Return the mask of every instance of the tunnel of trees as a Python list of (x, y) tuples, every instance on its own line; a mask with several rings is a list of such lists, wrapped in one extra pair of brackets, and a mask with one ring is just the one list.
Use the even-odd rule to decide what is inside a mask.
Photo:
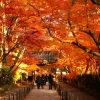
[[(80, 82), (82, 86), (89, 87), (89, 83), (91, 88), (95, 83), (97, 83), (96, 87), (92, 87), (100, 90), (100, 85), (99, 87), (100, 79), (100, 1), (98, 0), (1, 0), (0, 3), (0, 70), (0, 76), (2, 79), (3, 75), (3, 68), (7, 67), (7, 70), (5, 76), (10, 74), (14, 75), (19, 69), (23, 69), (27, 71), (33, 71), (39, 69), (39, 70), (44, 69), (37, 65), (41, 65), (43, 61), (45, 65), (48, 64), (54, 64), (54, 66), (64, 68), (69, 74), (65, 77), (71, 81), (72, 80), (74, 85), (79, 85)], [(90, 77), (92, 77), (91, 82), (86, 81)]]

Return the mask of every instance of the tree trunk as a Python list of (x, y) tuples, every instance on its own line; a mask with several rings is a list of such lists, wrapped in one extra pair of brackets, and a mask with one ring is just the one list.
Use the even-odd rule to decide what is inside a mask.
[(92, 0), (90, 1), (94, 4), (100, 5), (100, 0)]

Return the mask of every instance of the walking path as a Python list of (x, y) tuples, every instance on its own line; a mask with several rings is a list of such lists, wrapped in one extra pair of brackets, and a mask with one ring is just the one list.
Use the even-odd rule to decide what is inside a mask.
[(60, 97), (57, 92), (54, 88), (51, 90), (49, 90), (48, 86), (49, 88), (48, 84), (48, 82), (43, 88), (42, 90), (42, 88), (38, 89), (37, 90), (36, 84), (33, 88), (25, 98), (24, 100), (61, 100)]
[(33, 84), (29, 84), (29, 85), (17, 88), (11, 91), (8, 91), (4, 93), (0, 94), (0, 100), (43, 100), (41, 99), (46, 100), (100, 100), (100, 98), (98, 98), (98, 99), (94, 97), (87, 94), (88, 93), (83, 92), (77, 88), (75, 88), (65, 83), (61, 82), (56, 83), (55, 81), (54, 86), (55, 88), (51, 89), (53, 90), (49, 90), (49, 88), (48, 84), (45, 85), (43, 89), (42, 88), (38, 89), (37, 88), (36, 84), (34, 87)]
[(95, 98), (92, 96), (88, 95), (88, 94), (83, 92), (78, 89), (71, 86), (65, 83), (61, 82), (57, 83), (59, 84), (55, 84), (56, 86), (56, 91), (54, 87), (51, 89), (53, 90), (49, 90), (48, 82), (43, 88), (42, 90), (42, 88), (38, 89), (37, 88), (36, 84), (33, 88), (28, 94), (25, 98), (24, 100), (43, 100), (41, 99), (46, 100), (100, 100), (96, 98)]

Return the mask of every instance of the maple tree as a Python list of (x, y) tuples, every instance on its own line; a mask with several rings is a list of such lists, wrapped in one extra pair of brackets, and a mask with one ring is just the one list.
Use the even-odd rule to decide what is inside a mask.
[[(28, 24), (28, 29), (26, 29), (28, 21), (28, 19), (29, 13), (28, 16), (25, 16), (25, 15), (27, 12), (27, 10), (23, 11), (23, 7), (26, 5), (22, 3), (22, 2), (10, 0), (8, 1), (9, 0), (5, 1), (3, 0), (0, 2), (1, 8), (1, 29), (0, 33), (1, 37), (1, 59), (0, 59), (4, 67), (5, 62), (6, 64), (7, 62), (7, 58), (8, 60), (10, 55), (10, 58), (14, 53), (12, 52), (16, 52), (16, 56), (14, 61), (11, 66), (11, 70), (12, 69), (18, 60), (22, 52), (24, 52), (25, 48), (25, 45), (28, 45), (27, 43), (25, 44), (25, 42), (29, 37), (35, 33), (39, 32), (34, 28), (31, 28), (32, 26), (33, 25), (29, 26)], [(22, 15), (22, 12), (26, 12), (24, 13)]]
[[(100, 6), (92, 4), (93, 3), (89, 0), (81, 0), (83, 1), (75, 0), (69, 0), (69, 1), (65, 3), (65, 0), (59, 7), (59, 8), (55, 4), (55, 9), (53, 10), (54, 5), (53, 4), (53, 3), (57, 4), (54, 2), (50, 4), (53, 5), (53, 7), (50, 6), (49, 8), (52, 8), (52, 13), (53, 14), (46, 19), (43, 15), (43, 19), (42, 19), (46, 24), (47, 25), (46, 28), (47, 28), (50, 35), (52, 37), (63, 43), (71, 43), (77, 46), (86, 52), (98, 57), (99, 57), (100, 53), (99, 52), (99, 16), (100, 16), (99, 12), (99, 8)], [(63, 8), (64, 9), (60, 8), (61, 6), (62, 8), (62, 4), (67, 4), (67, 6), (63, 6)], [(54, 22), (56, 19), (56, 23)], [(66, 17), (67, 15), (67, 19)], [(66, 27), (67, 25), (67, 29)], [(64, 16), (61, 16), (62, 15)]]
[[(48, 1), (50, 2), (45, 3), (44, 1), (45, 5), (49, 4), (47, 7), (45, 10), (42, 2), (38, 3), (38, 5), (31, 5), (32, 7), (36, 9), (38, 14), (41, 18), (45, 25), (45, 28), (47, 28), (49, 35), (53, 38), (63, 43), (71, 43), (75, 45), (80, 48), (86, 52), (98, 57), (99, 57), (100, 53), (99, 52), (99, 14), (99, 8), (100, 6), (96, 5), (95, 5), (89, 0), (84, 0), (78, 1), (80, 0), (74, 0), (64, 1), (62, 0), (59, 4), (58, 2), (59, 0), (54, 1), (56, 2), (52, 2), (52, 0)], [(49, 11), (49, 12), (46, 12), (46, 11), (47, 8)], [(36, 0), (34, 1), (38, 2), (40, 1)], [(55, 4), (58, 3), (58, 5)], [(51, 13), (48, 13), (50, 12), (51, 10)], [(45, 12), (46, 14), (46, 15), (44, 14)]]
[[(77, 66), (82, 66), (82, 62), (81, 64), (77, 62), (77, 59), (83, 59), (81, 60), (86, 66), (86, 60), (84, 60), (87, 55), (89, 56), (88, 53), (89, 53), (95, 56), (100, 57), (100, 46), (99, 42), (100, 42), (99, 28), (100, 18), (99, 20), (100, 14), (100, 9), (99, 11), (100, 6), (92, 3), (91, 0), (54, 0), (56, 1), (50, 0), (43, 0), (45, 1), (39, 0), (1, 0), (0, 5), (0, 33), (0, 37), (2, 37), (0, 41), (1, 46), (0, 49), (1, 62), (3, 65), (6, 64), (10, 65), (10, 67), (12, 70), (17, 63), (18, 62), (18, 66), (21, 62), (25, 62), (25, 56), (26, 56), (31, 59), (32, 53), (34, 51), (52, 50), (56, 49), (59, 53), (58, 60), (59, 58), (63, 58), (66, 60), (65, 64), (63, 60), (63, 65), (65, 65), (69, 66), (70, 70), (78, 70)], [(88, 67), (85, 66), (85, 69), (83, 73), (85, 72), (85, 74)], [(80, 48), (86, 52), (88, 52), (86, 54), (82, 51), (78, 48)], [(70, 59), (68, 62), (68, 55), (70, 55)], [(78, 55), (84, 54), (84, 56), (82, 57)], [(5, 62), (10, 62), (10, 64), (9, 64)], [(22, 54), (22, 58), (20, 58), (21, 56)], [(27, 64), (30, 62), (26, 62)]]
[[(79, 6), (78, 2), (80, 2), (76, 0), (73, 4), (72, 6), (72, 10), (70, 10), (68, 17), (68, 22), (70, 27), (72, 31), (72, 33), (76, 40), (72, 42), (72, 43), (80, 48), (86, 52), (98, 57), (99, 57), (100, 54), (99, 49), (100, 51), (99, 46), (99, 37), (100, 39), (99, 30), (99, 6), (95, 5), (93, 5), (89, 0), (86, 2), (85, 0), (84, 5), (81, 1), (80, 3), (82, 3), (82, 5), (80, 4)], [(78, 6), (80, 8), (78, 9), (74, 9), (73, 10), (74, 6)], [(86, 70), (88, 69), (88, 65), (87, 64)], [(85, 10), (83, 10), (83, 5), (84, 7)], [(77, 16), (74, 15), (77, 13)], [(89, 59), (88, 61), (90, 61)], [(77, 18), (79, 19), (76, 19)], [(98, 67), (99, 69), (99, 66)]]
[[(90, 45), (92, 44), (93, 46), (93, 49), (99, 49), (99, 23), (96, 18), (99, 18), (99, 6), (96, 6), (92, 4), (90, 0), (81, 0), (83, 1), (75, 0), (68, 0), (70, 1), (68, 6), (68, 3), (69, 2), (66, 2), (67, 5), (64, 5), (63, 9), (61, 8), (60, 7), (62, 7), (63, 2), (66, 3), (63, 0), (61, 6), (57, 5), (52, 5), (57, 3), (57, 1), (53, 2), (49, 8), (48, 8), (50, 12), (50, 8), (52, 11), (52, 15), (47, 15), (49, 16), (46, 20), (46, 16), (44, 16), (40, 13), (38, 14), (41, 14), (41, 17), (43, 21), (47, 26), (44, 26), (47, 28), (50, 35), (52, 37), (59, 40), (60, 42), (67, 43), (68, 39), (68, 36), (71, 36), (69, 39), (73, 44), (78, 46), (80, 48), (87, 52), (92, 54), (96, 56), (99, 56), (99, 53), (97, 53), (94, 51), (90, 50), (91, 47)], [(39, 10), (38, 8), (38, 12), (42, 12)], [(71, 40), (70, 39), (72, 38), (71, 37), (75, 39)], [(67, 26), (68, 29), (66, 29), (66, 24)], [(91, 14), (94, 12), (95, 12), (95, 14)], [(82, 42), (81, 39), (85, 41)], [(89, 49), (87, 48), (86, 47), (89, 47), (90, 46), (90, 47)], [(97, 48), (95, 45), (96, 42)], [(81, 43), (83, 43), (83, 45), (81, 45)], [(84, 45), (86, 45), (87, 46), (85, 47)], [(59, 6), (59, 7), (60, 8), (56, 7)], [(64, 14), (63, 15), (63, 16), (60, 15)], [(53, 21), (57, 20), (56, 21), (56, 22)], [(97, 35), (97, 37), (94, 36)], [(58, 11), (61, 10), (63, 11)], [(84, 6), (84, 10), (83, 8)], [(82, 13), (83, 12), (85, 13)]]

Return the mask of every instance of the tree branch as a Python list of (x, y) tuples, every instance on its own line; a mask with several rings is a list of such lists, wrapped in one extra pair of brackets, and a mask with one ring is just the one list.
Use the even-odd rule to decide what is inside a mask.
[(86, 52), (95, 56), (100, 57), (100, 53), (96, 52), (95, 52), (92, 50), (91, 50), (86, 47), (82, 45), (78, 42), (73, 42), (72, 44), (76, 45), (77, 46)]
[(80, 29), (80, 31), (85, 33), (89, 35), (90, 35), (90, 36), (93, 40), (98, 47), (98, 41), (96, 36), (95, 33), (94, 33), (90, 30), (84, 30)]
[(100, 0), (92, 0), (90, 1), (94, 4), (100, 5)]
[(7, 72), (10, 72), (13, 68), (18, 60), (23, 49), (20, 45), (19, 51), (16, 57), (12, 66), (11, 66), (9, 71)]

